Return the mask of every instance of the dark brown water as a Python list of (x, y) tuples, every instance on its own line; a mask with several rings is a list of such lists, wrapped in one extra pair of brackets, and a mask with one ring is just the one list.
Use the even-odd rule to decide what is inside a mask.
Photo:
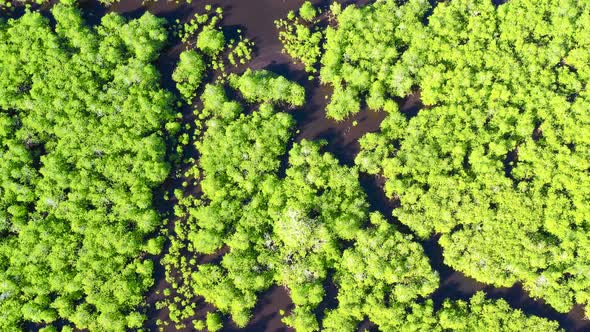
[[(192, 4), (165, 1), (147, 2), (143, 7), (140, 0), (124, 0), (106, 9), (95, 0), (82, 0), (81, 5), (90, 24), (96, 24), (105, 13), (115, 11), (131, 18), (139, 17), (145, 10), (166, 18), (171, 22), (177, 19), (184, 23), (198, 12), (202, 12), (206, 4), (221, 6), (226, 14), (223, 23), (228, 29), (239, 27), (256, 45), (256, 56), (247, 66), (256, 69), (268, 69), (298, 82), (306, 87), (308, 100), (304, 108), (293, 112), (298, 124), (297, 140), (306, 139), (324, 139), (328, 142), (327, 150), (332, 153), (344, 164), (351, 165), (359, 149), (358, 138), (368, 132), (377, 131), (386, 114), (382, 112), (363, 111), (345, 121), (339, 122), (326, 119), (324, 110), (331, 88), (319, 84), (318, 80), (308, 81), (302, 65), (294, 64), (290, 58), (281, 52), (281, 48), (273, 20), (285, 17), (289, 11), (299, 8), (304, 0), (227, 0), (211, 1), (193, 0)], [(509, 288), (499, 288), (480, 283), (446, 266), (443, 261), (442, 251), (436, 236), (422, 243), (432, 265), (439, 273), (441, 278), (440, 287), (431, 297), (438, 308), (445, 299), (469, 299), (476, 291), (485, 290), (490, 298), (503, 298), (514, 308), (520, 309), (524, 312), (559, 321), (562, 327), (568, 331), (590, 331), (590, 321), (584, 319), (582, 307), (578, 306), (567, 314), (558, 313), (542, 301), (530, 298), (519, 283)], [(276, 286), (261, 295), (252, 320), (245, 329), (239, 329), (230, 322), (224, 327), (224, 331), (284, 331), (291, 330), (282, 324), (280, 311), (289, 312), (293, 306), (287, 290), (283, 287)], [(369, 198), (372, 210), (380, 211), (403, 232), (409, 232), (408, 228), (392, 220), (391, 212), (397, 203), (386, 198), (382, 190), (383, 179), (362, 174), (361, 182)], [(157, 64), (162, 74), (163, 85), (174, 91), (171, 74), (183, 46), (179, 43), (173, 43), (167, 47)], [(156, 273), (156, 285), (146, 299), (150, 307), (148, 329), (155, 330), (155, 319), (166, 319), (167, 309), (155, 312), (154, 303), (162, 297), (155, 293), (167, 287), (161, 266)], [(418, 93), (400, 102), (401, 110), (409, 116), (415, 115), (421, 107)], [(214, 308), (203, 302), (195, 318), (204, 318), (206, 312)], [(376, 329), (370, 321), (364, 321), (358, 329)], [(325, 303), (333, 306), (336, 302), (335, 298), (328, 298)], [(327, 6), (328, 2), (316, 0), (312, 3)], [(339, 1), (347, 3), (363, 3), (367, 1)], [(328, 289), (327, 293), (334, 297), (336, 291)], [(215, 259), (220, 256), (210, 256), (202, 259)], [(166, 330), (175, 331), (172, 323)]]

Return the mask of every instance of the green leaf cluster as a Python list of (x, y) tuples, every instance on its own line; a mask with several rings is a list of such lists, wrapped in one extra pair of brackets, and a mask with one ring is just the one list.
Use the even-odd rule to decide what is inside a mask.
[(223, 12), (220, 6), (215, 9), (208, 5), (205, 12), (201, 14), (197, 13), (191, 20), (184, 24), (175, 25), (175, 34), (180, 37), (183, 43), (187, 44), (187, 49), (180, 54), (179, 60), (172, 76), (178, 90), (185, 101), (190, 104), (198, 93), (207, 72), (216, 71), (220, 74), (219, 78), (224, 79), (227, 75), (224, 66), (228, 63), (234, 66), (244, 64), (251, 59), (254, 43), (243, 36), (238, 28), (238, 39), (231, 39), (227, 40), (219, 25), (223, 19)]
[(25, 321), (48, 325), (61, 318), (81, 329), (121, 331), (142, 326), (145, 318), (142, 307), (144, 294), (153, 284), (153, 262), (145, 253), (158, 253), (161, 246), (150, 240), (162, 222), (153, 205), (153, 189), (164, 181), (170, 169), (166, 156), (166, 124), (174, 121), (173, 96), (159, 87), (160, 76), (152, 63), (168, 37), (162, 20), (148, 13), (130, 22), (114, 14), (104, 15), (100, 25), (93, 28), (86, 26), (77, 8), (60, 3), (51, 10), (55, 25), (40, 14), (28, 12), (19, 18), (0, 23), (0, 182), (0, 330), (15, 330)]
[(386, 100), (396, 96), (404, 96), (410, 93), (416, 81), (415, 76), (416, 72), (421, 65), (420, 60), (414, 52), (407, 51), (410, 41), (417, 43), (423, 42), (425, 38), (422, 19), (431, 6), (427, 0), (410, 0), (399, 6), (398, 1), (378, 1), (371, 5), (360, 7), (348, 6), (342, 11), (339, 6), (333, 6), (337, 27), (327, 26), (326, 31), (325, 51), (321, 58), (320, 76), (322, 83), (330, 84), (334, 90), (326, 110), (327, 116), (337, 120), (341, 120), (360, 111), (361, 99), (365, 98), (368, 108), (375, 110), (383, 109)]
[[(556, 330), (556, 323), (535, 317), (529, 317), (509, 308), (505, 302), (484, 300), (482, 293), (469, 304), (449, 300), (443, 310), (435, 311), (428, 297), (438, 286), (438, 275), (431, 267), (420, 244), (410, 235), (403, 235), (379, 213), (370, 213), (366, 197), (359, 183), (357, 169), (342, 166), (332, 155), (321, 152), (323, 143), (304, 141), (292, 144), (285, 167), (281, 162), (291, 138), (294, 121), (290, 114), (275, 111), (284, 102), (271, 94), (241, 93), (248, 100), (262, 104), (243, 106), (229, 99), (223, 86), (208, 85), (201, 97), (206, 130), (196, 146), (200, 156), (197, 173), (203, 175), (199, 183), (203, 193), (199, 200), (178, 191), (178, 215), (184, 221), (176, 223), (176, 237), (172, 237), (172, 248), (163, 260), (173, 291), (164, 292), (171, 296), (159, 306), (170, 308), (170, 318), (176, 322), (185, 321), (195, 314), (195, 297), (201, 296), (242, 328), (248, 324), (260, 295), (274, 285), (287, 287), (295, 307), (283, 320), (298, 331), (354, 331), (359, 323), (368, 318), (383, 330), (418, 331), (468, 330), (474, 326), (515, 332), (514, 327), (539, 325), (548, 330)], [(229, 86), (246, 91), (269, 91), (272, 83), (264, 88), (250, 88), (252, 78), (270, 75), (263, 71), (230, 77)], [(326, 286), (332, 282), (338, 290), (338, 307), (325, 311), (325, 318), (318, 320), (318, 308), (326, 299)], [(469, 316), (462, 325), (452, 319), (462, 315)], [(217, 314), (209, 313), (206, 320), (209, 325)], [(198, 320), (193, 327), (204, 328), (203, 321)], [(481, 303), (486, 303), (485, 311), (477, 307)], [(194, 260), (194, 254), (208, 255)], [(300, 88), (294, 83), (289, 83), (295, 91)], [(254, 107), (253, 111), (243, 112), (250, 107)]]
[(176, 84), (177, 88), (184, 99), (188, 101), (192, 100), (195, 96), (197, 90), (201, 84), (204, 75), (206, 71), (206, 65), (201, 55), (193, 50), (188, 50), (181, 53), (178, 64), (173, 73), (172, 77)]
[[(423, 103), (428, 106), (411, 119), (396, 110), (382, 124), (381, 132), (366, 135), (361, 141), (363, 149), (355, 160), (366, 172), (383, 174), (388, 180), (385, 186), (387, 194), (402, 203), (393, 214), (422, 238), (439, 232), (446, 264), (482, 282), (507, 287), (519, 281), (533, 297), (542, 298), (559, 312), (567, 312), (576, 304), (587, 304), (590, 299), (590, 280), (585, 272), (590, 266), (590, 256), (587, 250), (590, 210), (590, 114), (586, 110), (590, 101), (586, 88), (590, 75), (587, 52), (590, 10), (586, 2), (570, 1), (561, 2), (517, 0), (496, 7), (489, 1), (456, 0), (437, 4), (423, 29), (409, 41), (407, 50), (396, 65), (409, 69), (407, 79), (415, 81)], [(390, 95), (404, 96), (398, 91), (389, 87)], [(349, 62), (341, 59), (336, 66), (347, 67)]]
[(299, 60), (305, 66), (305, 70), (311, 73), (316, 72), (316, 66), (322, 53), (320, 45), (323, 39), (324, 34), (318, 25), (320, 19), (316, 19), (317, 11), (315, 7), (307, 0), (298, 11), (299, 17), (294, 12), (290, 12), (287, 18), (276, 20), (275, 24), (278, 30), (279, 39), (283, 45), (283, 50), (293, 58)]
[(247, 102), (265, 102), (267, 101), (276, 103), (278, 102), (287, 104), (291, 106), (303, 106), (305, 99), (305, 92), (304, 88), (293, 82), (283, 77), (266, 70), (258, 70), (254, 71), (247, 69), (243, 74), (239, 75), (233, 74), (229, 76), (229, 80), (230, 86), (239, 91)]

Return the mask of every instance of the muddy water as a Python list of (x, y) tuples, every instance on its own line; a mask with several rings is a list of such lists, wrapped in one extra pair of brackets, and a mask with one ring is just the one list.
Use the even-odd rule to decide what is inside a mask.
[[(282, 52), (273, 21), (287, 15), (288, 11), (298, 8), (304, 0), (225, 0), (211, 1), (193, 0), (192, 4), (163, 1), (147, 2), (143, 7), (140, 0), (123, 0), (107, 9), (94, 0), (80, 0), (86, 19), (92, 24), (96, 24), (104, 14), (114, 11), (131, 18), (139, 17), (145, 10), (166, 18), (171, 22), (178, 20), (185, 22), (198, 12), (202, 11), (206, 4), (221, 6), (225, 13), (224, 25), (229, 29), (239, 27), (256, 45), (256, 56), (247, 66), (257, 69), (264, 68), (283, 75), (305, 86), (308, 94), (308, 101), (303, 109), (292, 111), (299, 125), (296, 140), (307, 139), (323, 139), (328, 142), (327, 150), (332, 153), (344, 164), (351, 165), (359, 149), (358, 140), (364, 133), (377, 131), (386, 114), (382, 112), (363, 111), (345, 121), (337, 122), (325, 118), (324, 108), (331, 89), (321, 85), (317, 80), (309, 81), (301, 65), (293, 64), (291, 59)], [(476, 291), (485, 290), (490, 298), (504, 298), (512, 307), (520, 309), (524, 312), (556, 320), (568, 331), (590, 331), (590, 322), (583, 319), (582, 307), (577, 307), (567, 314), (560, 314), (541, 301), (530, 298), (519, 284), (509, 288), (498, 288), (480, 283), (450, 268), (443, 263), (442, 250), (438, 244), (436, 236), (422, 243), (434, 269), (438, 271), (441, 277), (440, 288), (431, 296), (436, 307), (440, 307), (445, 299), (469, 299)], [(290, 330), (282, 324), (280, 311), (289, 312), (293, 307), (286, 288), (276, 286), (261, 295), (251, 323), (244, 329), (238, 329), (230, 322), (223, 331), (286, 331)], [(390, 216), (397, 203), (388, 199), (382, 191), (383, 179), (362, 174), (361, 182), (368, 195), (372, 210), (380, 211), (386, 216)], [(163, 86), (174, 90), (171, 74), (179, 54), (183, 49), (182, 45), (175, 43), (167, 47), (157, 64), (162, 74)], [(155, 293), (155, 289), (163, 289), (167, 286), (161, 268), (156, 273), (156, 287), (148, 296), (147, 301), (150, 305), (148, 328), (155, 331), (155, 319), (165, 319), (167, 308), (156, 312), (152, 305), (161, 297)], [(415, 115), (421, 107), (418, 94), (400, 102), (401, 110), (409, 116)], [(201, 308), (195, 318), (202, 318), (212, 307), (202, 302)], [(375, 326), (366, 320), (358, 328), (374, 330)], [(312, 2), (326, 6), (329, 1), (317, 0)], [(410, 231), (398, 222), (398, 228), (405, 233)], [(335, 304), (334, 298), (326, 301)], [(172, 324), (167, 330), (174, 331)], [(349, 3), (362, 1), (341, 1)]]

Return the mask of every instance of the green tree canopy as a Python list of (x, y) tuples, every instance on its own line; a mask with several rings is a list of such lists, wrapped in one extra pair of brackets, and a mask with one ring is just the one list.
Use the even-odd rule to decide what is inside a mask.
[(143, 294), (153, 284), (152, 261), (143, 257), (144, 245), (161, 222), (152, 204), (152, 189), (164, 181), (169, 171), (166, 155), (164, 124), (173, 121), (172, 95), (159, 87), (159, 75), (152, 62), (168, 36), (161, 20), (148, 13), (129, 22), (119, 16), (109, 13), (96, 28), (88, 28), (75, 7), (58, 3), (51, 11), (56, 21), (55, 28), (41, 14), (28, 12), (18, 19), (11, 19), (0, 25), (0, 186), (0, 316), (0, 330), (14, 330), (23, 322), (50, 323), (61, 317), (82, 329), (101, 330), (123, 330), (140, 325), (145, 318), (137, 309), (143, 304)]
[[(584, 108), (588, 101), (586, 90), (588, 61), (581, 60), (581, 50), (588, 42), (584, 35), (590, 11), (583, 2), (512, 1), (497, 7), (490, 2), (460, 0), (438, 4), (429, 18), (424, 39), (416, 38), (405, 54), (414, 54), (422, 65), (414, 74), (422, 100), (429, 107), (408, 120), (400, 112), (394, 112), (383, 122), (381, 133), (368, 134), (360, 141), (363, 149), (356, 162), (367, 172), (382, 173), (388, 180), (384, 188), (389, 196), (400, 200), (401, 206), (393, 214), (422, 238), (439, 232), (446, 264), (480, 281), (506, 287), (520, 281), (532, 296), (542, 298), (560, 312), (567, 312), (575, 303), (588, 304), (589, 279), (583, 272), (590, 263), (586, 248), (590, 214), (590, 162), (590, 114)], [(411, 67), (407, 61), (414, 60), (402, 57), (399, 65)]]

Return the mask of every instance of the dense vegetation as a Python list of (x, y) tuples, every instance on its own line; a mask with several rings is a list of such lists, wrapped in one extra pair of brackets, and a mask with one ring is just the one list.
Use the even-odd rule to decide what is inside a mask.
[[(176, 328), (186, 327), (196, 308), (187, 305), (197, 296), (202, 296), (222, 313), (229, 315), (241, 328), (249, 322), (259, 295), (275, 284), (288, 287), (295, 309), (284, 318), (284, 322), (300, 331), (328, 330), (333, 331), (352, 331), (366, 317), (383, 329), (441, 329), (468, 330), (476, 326), (517, 331), (521, 327), (540, 326), (547, 330), (556, 330), (556, 323), (533, 317), (529, 318), (509, 308), (505, 302), (484, 300), (483, 293), (473, 298), (471, 303), (447, 302), (442, 311), (434, 312), (431, 300), (418, 305), (438, 287), (438, 275), (431, 268), (422, 248), (411, 236), (400, 233), (378, 213), (370, 213), (366, 197), (359, 184), (357, 169), (339, 165), (334, 157), (321, 151), (322, 143), (303, 141), (293, 144), (283, 176), (280, 163), (292, 134), (294, 119), (287, 113), (276, 111), (277, 107), (301, 106), (304, 99), (300, 87), (268, 72), (248, 70), (241, 76), (231, 75), (228, 82), (244, 99), (258, 104), (247, 106), (253, 111), (244, 113), (240, 103), (230, 101), (224, 88), (218, 85), (206, 85), (201, 96), (207, 129), (196, 145), (200, 157), (190, 174), (203, 174), (200, 183), (203, 194), (198, 200), (177, 190), (177, 216), (185, 222), (177, 224), (173, 247), (164, 259), (174, 294), (159, 305), (170, 309), (170, 318), (177, 323)], [(317, 309), (326, 298), (325, 284), (332, 281), (338, 289), (338, 306), (327, 311), (324, 320), (318, 320)], [(200, 264), (193, 254), (214, 254), (220, 250), (223, 254), (220, 258)], [(482, 306), (493, 313), (484, 320), (476, 318)], [(208, 315), (206, 322), (195, 320), (189, 323), (197, 329), (211, 323)], [(462, 314), (474, 316), (473, 321), (461, 321)]]
[(79, 328), (95, 330), (117, 330), (142, 326), (145, 318), (140, 309), (145, 292), (153, 285), (153, 261), (144, 254), (159, 254), (159, 247), (147, 247), (148, 240), (162, 222), (154, 208), (152, 190), (163, 182), (169, 172), (166, 156), (166, 127), (175, 120), (172, 95), (159, 87), (159, 75), (152, 63), (168, 36), (161, 20), (150, 14), (129, 22), (114, 14), (106, 15), (98, 28), (87, 28), (75, 7), (61, 3), (51, 10), (57, 24), (53, 30), (49, 20), (36, 13), (27, 13), (18, 19), (5, 21), (0, 26), (0, 224), (0, 330), (13, 330), (23, 321), (50, 323), (62, 317)]
[[(588, 233), (590, 214), (590, 127), (586, 86), (589, 77), (590, 7), (585, 1), (515, 0), (495, 7), (490, 1), (454, 0), (432, 4), (426, 0), (379, 0), (363, 7), (333, 5), (320, 9), (308, 2), (275, 23), (285, 52), (302, 62), (309, 74), (334, 87), (325, 115), (340, 121), (366, 107), (388, 112), (378, 132), (363, 135), (354, 165), (346, 166), (323, 148), (328, 142), (297, 139), (297, 116), (306, 102), (306, 88), (271, 71), (246, 68), (255, 46), (236, 28), (223, 27), (224, 10), (208, 5), (184, 23), (171, 24), (148, 13), (132, 20), (107, 13), (95, 27), (87, 26), (73, 0), (62, 1), (52, 7), (49, 17), (27, 10), (20, 18), (0, 20), (0, 330), (125, 331), (147, 327), (147, 293), (157, 296), (158, 327), (218, 331), (231, 319), (238, 327), (247, 327), (262, 294), (276, 286), (286, 288), (295, 307), (282, 313), (283, 322), (299, 331), (354, 331), (367, 319), (383, 331), (558, 331), (558, 322), (525, 314), (479, 291), (469, 299), (432, 302), (440, 281), (420, 241), (439, 233), (445, 264), (482, 282), (507, 287), (521, 281), (527, 291), (563, 313), (590, 300)], [(362, 173), (383, 175), (386, 195), (399, 203), (390, 217), (374, 210), (359, 180)], [(170, 36), (184, 46), (169, 76), (176, 85), (174, 91), (163, 90), (155, 63)], [(410, 95), (419, 96), (426, 106), (416, 114), (401, 113), (397, 102)], [(165, 271), (164, 289), (154, 290), (154, 271), (160, 265)], [(172, 215), (158, 213), (155, 201), (172, 208)], [(336, 289), (335, 301), (330, 301), (328, 289)], [(203, 300), (213, 306), (204, 314)]]
[[(363, 149), (356, 162), (368, 173), (382, 173), (388, 180), (384, 190), (402, 204), (393, 214), (422, 238), (440, 232), (446, 264), (483, 282), (506, 287), (520, 280), (532, 296), (543, 298), (558, 311), (567, 312), (576, 303), (587, 304), (590, 282), (585, 273), (590, 261), (586, 248), (590, 214), (589, 143), (590, 121), (586, 88), (588, 77), (587, 33), (590, 9), (585, 2), (513, 1), (496, 7), (489, 1), (454, 1), (437, 4), (425, 27), (423, 16), (429, 6), (427, 2), (416, 0), (397, 7), (394, 1), (384, 1), (362, 8), (347, 7), (337, 18), (339, 27), (327, 31), (326, 52), (322, 59), (321, 80), (334, 84), (334, 93), (327, 114), (337, 119), (357, 111), (363, 96), (368, 107), (390, 112), (379, 133), (368, 134), (360, 141)], [(409, 119), (398, 111), (392, 99), (418, 92), (427, 108)], [(372, 52), (364, 52), (368, 43)], [(391, 10), (397, 13), (392, 21)]]
[(429, 8), (428, 0), (411, 0), (400, 7), (397, 1), (378, 1), (373, 5), (361, 7), (349, 6), (343, 10), (338, 6), (333, 6), (332, 11), (336, 15), (337, 27), (327, 27), (326, 32), (325, 52), (321, 59), (321, 81), (333, 86), (334, 90), (326, 110), (328, 116), (340, 120), (360, 110), (362, 96), (369, 108), (374, 110), (381, 109), (390, 110), (395, 108), (396, 104), (389, 100), (395, 96), (404, 96), (410, 92), (414, 82), (412, 73), (421, 65), (413, 52), (404, 52), (410, 42), (418, 44), (424, 41), (422, 18)]

